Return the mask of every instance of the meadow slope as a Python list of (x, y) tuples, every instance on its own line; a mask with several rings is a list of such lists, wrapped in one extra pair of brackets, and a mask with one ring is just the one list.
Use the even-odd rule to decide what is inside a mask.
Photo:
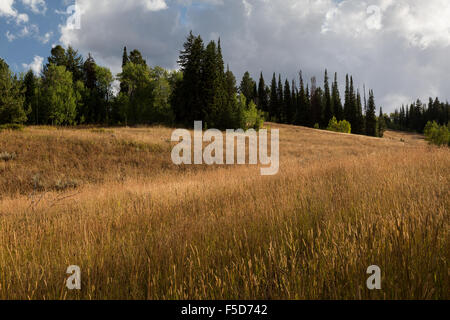
[[(419, 136), (388, 131), (383, 139), (335, 133), (299, 127), (269, 124), (280, 129), (280, 172), (277, 176), (263, 177), (256, 166), (176, 166), (171, 163), (171, 128), (87, 128), (83, 129), (31, 127), (20, 132), (0, 131), (0, 151), (14, 156), (0, 159), (0, 299), (449, 299), (449, 265), (450, 150), (429, 145)], [(70, 291), (65, 288), (66, 270), (69, 265), (79, 265), (82, 271), (82, 291)], [(382, 269), (382, 291), (369, 291), (366, 287), (366, 267), (376, 264)]]

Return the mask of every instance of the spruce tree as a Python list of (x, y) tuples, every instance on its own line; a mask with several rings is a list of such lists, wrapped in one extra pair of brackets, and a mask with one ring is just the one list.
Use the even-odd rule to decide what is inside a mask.
[(250, 102), (255, 100), (254, 91), (255, 82), (254, 81), (251, 77), (248, 71), (246, 72), (245, 72), (239, 87), (239, 92), (245, 96), (246, 98), (246, 102), (247, 106), (248, 106)]
[(332, 87), (332, 100), (334, 112), (337, 120), (340, 121), (344, 119), (343, 110), (338, 84), (337, 77), (337, 73), (335, 73), (334, 80)]
[(273, 76), (271, 84), (270, 93), (269, 113), (270, 115), (271, 120), (277, 118), (278, 104), (279, 104), (278, 99), (278, 91), (275, 72)]
[(258, 105), (259, 109), (265, 112), (268, 112), (269, 110), (269, 103), (267, 94), (266, 87), (263, 75), (263, 74), (261, 71), (260, 78), (258, 88)]
[(279, 123), (283, 123), (284, 121), (284, 114), (285, 106), (283, 90), (283, 85), (281, 79), (281, 75), (279, 74), (277, 90), (278, 103), (277, 108), (276, 114), (277, 120)]
[(284, 107), (283, 113), (282, 111), (284, 121), (283, 122), (288, 124), (293, 122), (292, 121), (293, 117), (291, 110), (292, 104), (292, 99), (290, 85), (288, 80), (286, 78), (283, 94), (284, 94), (283, 98), (284, 104), (283, 103)]
[(369, 136), (376, 136), (377, 132), (376, 110), (375, 100), (374, 95), (372, 90), (370, 90), (369, 93), (369, 97), (367, 110), (366, 119), (366, 134)]
[(322, 127), (326, 127), (334, 115), (334, 113), (331, 96), (329, 82), (328, 74), (327, 70), (325, 70), (324, 83), (324, 106), (325, 108), (324, 113), (324, 117), (322, 123)]
[(27, 119), (26, 113), (23, 107), (24, 103), (23, 88), (15, 75), (11, 71), (6, 63), (0, 57), (0, 124), (4, 124), (8, 123), (17, 124), (24, 123)]
[[(128, 55), (127, 52), (127, 47), (125, 46), (123, 51), (122, 66), (122, 73), (124, 68), (126, 66), (129, 61)], [(126, 94), (126, 96), (129, 92), (129, 87), (123, 82), (121, 82), (120, 85), (120, 93), (122, 94)]]
[(307, 113), (307, 98), (302, 73), (301, 70), (299, 74), (300, 84), (300, 88), (298, 96), (298, 100), (296, 114), (296, 123), (297, 125), (308, 126)]

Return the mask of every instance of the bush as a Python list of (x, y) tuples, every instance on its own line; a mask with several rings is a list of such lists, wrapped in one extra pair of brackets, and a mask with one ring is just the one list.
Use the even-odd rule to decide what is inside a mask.
[(0, 125), (0, 131), (5, 130), (13, 130), (22, 131), (24, 128), (24, 126), (20, 124), (3, 124), (5, 125)]
[(16, 159), (17, 156), (16, 153), (11, 153), (11, 154), (7, 152), (1, 152), (0, 155), (0, 161), (4, 161), (6, 162)]
[(351, 125), (348, 121), (344, 120), (338, 122), (336, 118), (334, 117), (330, 120), (327, 130), (337, 132), (345, 133), (350, 134), (351, 132)]
[(442, 126), (438, 125), (435, 121), (433, 122), (429, 121), (426, 126), (424, 130), (424, 135), (425, 133), (426, 140), (433, 144), (440, 146), (442, 146), (446, 145), (450, 146), (450, 132), (448, 126), (444, 125)]

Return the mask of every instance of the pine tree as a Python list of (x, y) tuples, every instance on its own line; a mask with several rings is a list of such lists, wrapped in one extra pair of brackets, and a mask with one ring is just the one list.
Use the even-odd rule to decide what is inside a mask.
[(283, 103), (284, 107), (283, 113), (282, 111), (284, 121), (283, 122), (288, 124), (292, 123), (293, 117), (291, 110), (292, 103), (292, 99), (290, 85), (288, 80), (286, 78), (283, 93), (284, 94), (283, 98), (284, 104)]
[(356, 114), (355, 115), (353, 129), (353, 133), (358, 134), (363, 134), (364, 132), (364, 117), (362, 111), (362, 105), (361, 96), (358, 89), (357, 93), (356, 102), (356, 106), (355, 110)]
[(284, 121), (284, 114), (285, 106), (283, 90), (283, 85), (281, 79), (281, 75), (279, 74), (277, 91), (278, 101), (277, 110), (276, 112), (277, 120), (279, 123), (283, 123)]
[(23, 83), (25, 91), (24, 96), (24, 104), (23, 109), (30, 112), (28, 116), (28, 123), (37, 125), (39, 116), (38, 117), (37, 95), (38, 85), (38, 81), (32, 70), (29, 70), (25, 75)]
[(344, 119), (343, 109), (340, 95), (339, 90), (337, 78), (337, 73), (335, 73), (334, 80), (332, 87), (332, 100), (334, 112), (337, 120), (340, 121)]
[(248, 71), (246, 72), (245, 72), (239, 87), (239, 92), (245, 96), (247, 105), (248, 106), (250, 102), (255, 100), (254, 91), (254, 86), (256, 85), (254, 81), (251, 77)]
[(260, 78), (258, 88), (258, 105), (259, 109), (265, 112), (268, 112), (269, 110), (269, 101), (266, 89), (265, 81), (264, 80), (263, 74), (261, 71)]
[(374, 95), (372, 90), (370, 90), (369, 93), (369, 97), (367, 110), (366, 119), (366, 134), (369, 136), (376, 136), (377, 132), (376, 110), (375, 100)]
[(298, 96), (298, 101), (296, 115), (296, 124), (298, 125), (307, 126), (309, 125), (308, 121), (307, 100), (307, 94), (305, 90), (303, 76), (301, 70), (299, 74), (300, 84), (300, 88)]
[[(127, 52), (127, 47), (125, 46), (123, 51), (122, 66), (122, 73), (124, 68), (126, 66), (129, 61), (128, 55)], [(129, 92), (129, 88), (125, 83), (121, 82), (120, 85), (120, 93), (123, 94), (128, 94)]]
[(129, 61), (127, 50), (127, 48), (125, 45), (123, 52), (122, 64), (122, 68), (125, 67), (125, 66)]
[(183, 80), (173, 99), (173, 105), (177, 122), (192, 127), (195, 120), (202, 120), (202, 112), (204, 97), (202, 76), (204, 57), (204, 45), (201, 36), (195, 37), (191, 31), (184, 44), (184, 48), (180, 53), (180, 57), (178, 62), (183, 73)]
[(66, 52), (66, 67), (67, 71), (71, 72), (73, 76), (73, 82), (75, 83), (78, 81), (83, 80), (83, 66), (84, 62), (82, 56), (78, 54), (78, 51), (69, 46)]
[(25, 111), (23, 108), (24, 102), (23, 89), (16, 76), (11, 71), (6, 63), (0, 57), (0, 124), (7, 124), (5, 123), (17, 124), (24, 123), (27, 119)]
[(49, 65), (52, 64), (58, 66), (67, 66), (67, 59), (65, 49), (60, 45), (58, 45), (51, 49), (51, 55), (48, 59), (48, 63), (47, 64), (44, 68), (44, 72), (45, 72)]
[(380, 106), (380, 112), (378, 120), (378, 128), (377, 133), (378, 131), (378, 137), (382, 138), (384, 136), (384, 132), (385, 132), (387, 127), (385, 119), (382, 108)]
[(275, 72), (273, 76), (271, 84), (270, 93), (269, 113), (272, 120), (277, 118), (278, 104), (279, 104), (278, 97), (278, 91)]
[(324, 113), (324, 117), (322, 123), (322, 127), (326, 127), (334, 115), (334, 113), (331, 96), (329, 84), (328, 72), (325, 69), (324, 84), (324, 106), (325, 108)]
[(145, 60), (144, 60), (140, 51), (136, 49), (134, 49), (134, 50), (130, 52), (129, 57), (129, 62), (131, 62), (137, 65), (140, 65), (147, 66), (147, 64)]

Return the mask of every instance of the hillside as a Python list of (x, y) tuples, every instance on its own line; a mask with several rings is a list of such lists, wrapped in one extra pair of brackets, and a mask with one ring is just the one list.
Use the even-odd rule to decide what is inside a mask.
[[(430, 146), (420, 136), (388, 131), (383, 139), (337, 133), (269, 123), (270, 128), (280, 128), (280, 173), (274, 177), (262, 177), (256, 166), (174, 166), (170, 159), (172, 129), (163, 127), (141, 128), (113, 128), (57, 129), (49, 127), (30, 127), (20, 132), (0, 131), (0, 153), (5, 152), (12, 156), (0, 160), (0, 299), (107, 298), (138, 299), (307, 299), (315, 298), (374, 299), (395, 298), (448, 299), (449, 285), (448, 277), (450, 184), (450, 149)], [(65, 291), (66, 267), (79, 264), (83, 273), (83, 291), (71, 292)], [(374, 263), (383, 270), (383, 291), (373, 292), (366, 289), (366, 268)]]

